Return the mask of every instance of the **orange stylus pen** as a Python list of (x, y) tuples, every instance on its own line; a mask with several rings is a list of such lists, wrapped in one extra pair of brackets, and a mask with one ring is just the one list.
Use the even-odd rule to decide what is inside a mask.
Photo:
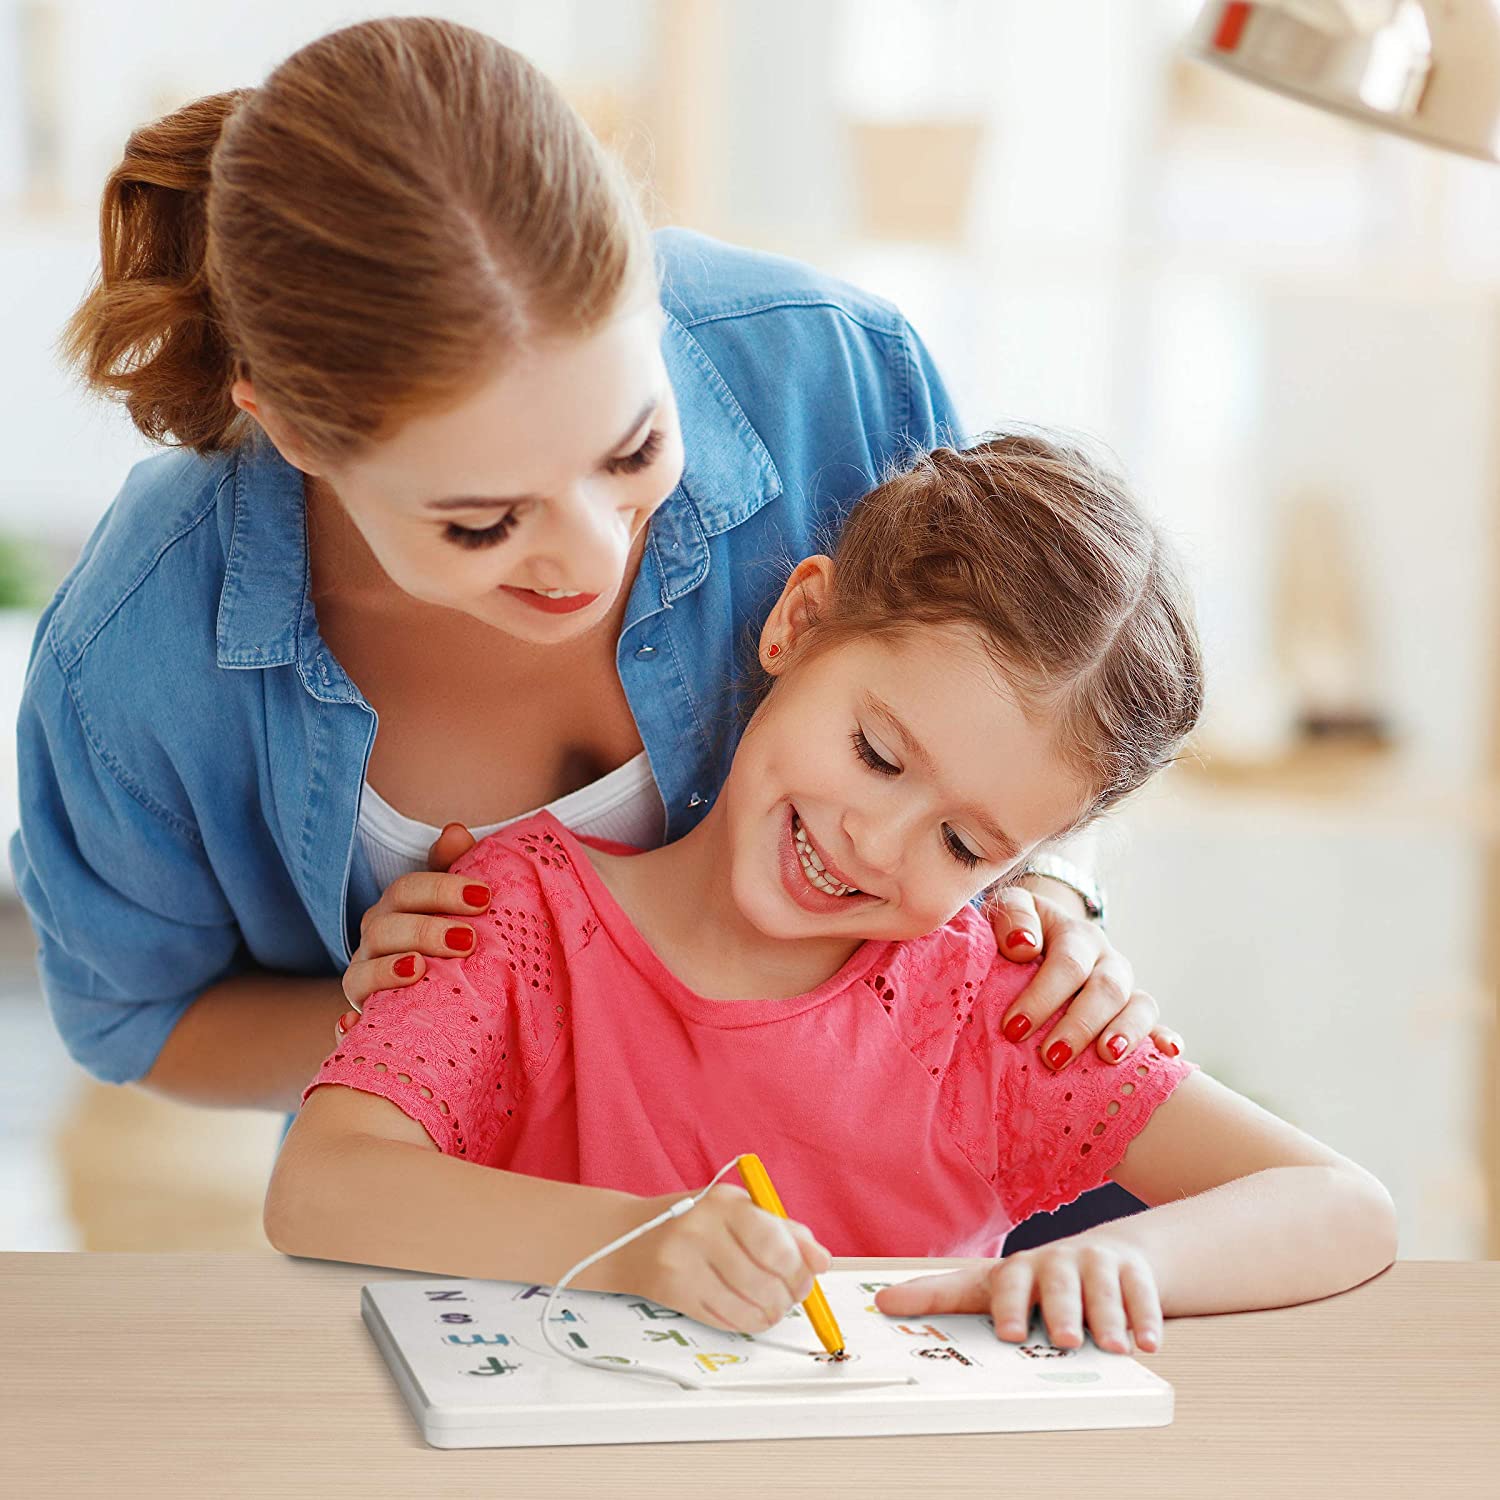
[[(763, 1164), (756, 1154), (743, 1154), (738, 1159), (738, 1169), (745, 1186), (756, 1206), (784, 1218), (788, 1216)], [(822, 1290), (814, 1277), (812, 1292), (802, 1304), (814, 1329), (827, 1352), (833, 1355), (842, 1355), (845, 1350), (845, 1341)]]

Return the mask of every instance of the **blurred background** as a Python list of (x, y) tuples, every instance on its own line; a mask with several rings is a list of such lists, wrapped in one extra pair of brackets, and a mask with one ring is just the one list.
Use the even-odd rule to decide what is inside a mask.
[[(1210, 707), (1192, 758), (1111, 819), (1101, 839), (1114, 938), (1204, 1069), (1377, 1173), (1397, 1200), (1403, 1259), (1500, 1257), (1494, 912), (1500, 904), (1500, 661), (1495, 654), (1500, 386), (1500, 168), (1442, 154), (1261, 92), (1182, 56), (1193, 0), (496, 0), (425, 8), (493, 33), (544, 68), (643, 181), (654, 218), (807, 260), (898, 302), (929, 344), (971, 429), (1020, 421), (1058, 426), (1105, 443), (1174, 532), (1191, 565), (1210, 657)], [(0, 710), (13, 722), (37, 614), (146, 445), (119, 412), (83, 399), (55, 359), (56, 334), (95, 270), (97, 196), (132, 127), (200, 95), (251, 83), (316, 34), (377, 13), (311, 0), (208, 7), (183, 0), (0, 0), (0, 295), (7, 355), (0, 370)], [(68, 1058), (46, 1014), (24, 910), (0, 888), (0, 1036), (12, 1061), (0, 1099), (0, 1249), (264, 1248), (259, 1209), (283, 1117), (194, 1109), (93, 1081)], [(0, 743), (0, 839), (18, 823), (13, 740)]]

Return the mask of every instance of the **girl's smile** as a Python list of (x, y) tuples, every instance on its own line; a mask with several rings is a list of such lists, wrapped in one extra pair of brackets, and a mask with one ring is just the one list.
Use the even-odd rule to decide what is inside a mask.
[(816, 915), (842, 915), (853, 910), (866, 907), (880, 899), (852, 886), (808, 833), (795, 807), (790, 802), (780, 842), (778, 865), (783, 886), (790, 898), (802, 909)]

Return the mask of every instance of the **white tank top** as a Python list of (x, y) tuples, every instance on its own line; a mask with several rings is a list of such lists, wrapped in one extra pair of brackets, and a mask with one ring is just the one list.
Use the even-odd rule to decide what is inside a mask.
[[(547, 805), (560, 822), (577, 833), (643, 848), (659, 847), (665, 828), (665, 807), (644, 751), (605, 776)], [(366, 780), (363, 787), (358, 816), (359, 837), (377, 888), (382, 891), (399, 875), (427, 868), (428, 851), (442, 830), (406, 817), (387, 804)], [(477, 840), (531, 813), (469, 830)]]

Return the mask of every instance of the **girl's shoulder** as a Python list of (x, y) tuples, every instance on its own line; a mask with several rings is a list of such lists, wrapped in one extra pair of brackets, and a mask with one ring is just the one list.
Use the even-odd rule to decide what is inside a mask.
[(1009, 1003), (1009, 996), (1023, 988), (1038, 965), (1014, 963), (1000, 955), (990, 920), (974, 905), (965, 905), (954, 917), (933, 932), (897, 945), (897, 961), (914, 986), (923, 990), (940, 989), (953, 1001), (966, 996), (964, 1003)]
[(998, 1031), (1000, 1018), (1038, 967), (1036, 963), (1016, 964), (999, 955), (990, 921), (972, 906), (967, 906), (932, 933), (894, 945), (883, 972), (870, 981), (906, 1046), (934, 1079), (946, 1075), (974, 1035)]
[(541, 965), (534, 972), (540, 977), (551, 964), (560, 963), (577, 943), (588, 939), (592, 909), (584, 883), (563, 840), (557, 836), (555, 819), (547, 812), (538, 812), (513, 822), (484, 837), (450, 867), (450, 872), (483, 881), (492, 893), (489, 908), (473, 925), (516, 965)]

